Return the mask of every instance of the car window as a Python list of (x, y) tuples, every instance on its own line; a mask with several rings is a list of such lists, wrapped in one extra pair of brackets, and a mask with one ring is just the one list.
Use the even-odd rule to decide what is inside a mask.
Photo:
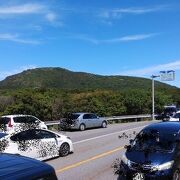
[(27, 123), (36, 123), (40, 121), (36, 118), (31, 116), (28, 116), (27, 119)]
[(30, 135), (29, 131), (25, 131), (21, 132), (10, 137), (11, 140), (14, 141), (18, 141), (29, 140), (30, 139)]
[(23, 116), (19, 117), (15, 117), (13, 118), (15, 123), (27, 123), (27, 117)]
[(10, 118), (8, 117), (1, 117), (0, 120), (0, 125), (4, 124), (8, 124), (10, 120)]
[(43, 129), (40, 133), (41, 139), (51, 138), (55, 138), (57, 136), (55, 134), (47, 131), (43, 131)]
[(174, 116), (174, 118), (180, 118), (180, 113), (176, 113)]
[(29, 130), (21, 132), (10, 137), (12, 138), (9, 138), (13, 141), (24, 141), (29, 140), (40, 139), (41, 138), (40, 133), (40, 131), (37, 131), (33, 129), (34, 130)]
[(91, 118), (90, 114), (84, 114), (83, 117), (83, 119), (90, 119)]
[(97, 116), (94, 114), (90, 114), (90, 118), (93, 119), (97, 119)]

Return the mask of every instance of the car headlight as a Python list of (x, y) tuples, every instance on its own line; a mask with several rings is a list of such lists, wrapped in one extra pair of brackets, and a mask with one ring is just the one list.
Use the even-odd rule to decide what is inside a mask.
[(160, 165), (155, 166), (154, 169), (160, 171), (164, 170), (168, 170), (168, 169), (172, 168), (172, 167), (174, 163), (174, 161), (170, 161), (165, 163), (164, 163)]
[(130, 159), (129, 161), (124, 153), (121, 159), (123, 162), (125, 164), (129, 166), (130, 166)]

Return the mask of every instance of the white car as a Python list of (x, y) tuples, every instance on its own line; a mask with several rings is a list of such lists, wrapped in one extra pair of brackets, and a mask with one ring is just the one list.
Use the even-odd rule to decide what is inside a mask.
[(0, 133), (0, 153), (8, 153), (21, 155), (33, 158), (40, 160), (44, 160), (59, 156), (66, 156), (70, 153), (73, 152), (73, 147), (72, 142), (69, 137), (48, 130), (36, 129), (30, 129), (14, 134), (12, 134)]
[(0, 127), (1, 131), (8, 133), (8, 134), (22, 131), (28, 129), (36, 128), (43, 129), (47, 129), (47, 127), (44, 122), (43, 122), (36, 117), (31, 115), (5, 115), (7, 116), (2, 116), (0, 119)]
[(170, 117), (169, 121), (180, 121), (180, 111), (178, 111), (171, 117)]

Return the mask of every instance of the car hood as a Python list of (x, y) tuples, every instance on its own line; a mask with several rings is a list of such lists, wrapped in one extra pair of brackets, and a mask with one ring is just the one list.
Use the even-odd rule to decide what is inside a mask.
[(130, 152), (126, 152), (126, 155), (127, 159), (136, 163), (147, 164), (151, 164), (155, 165), (162, 164), (166, 162), (171, 161), (173, 157), (173, 153), (157, 152), (159, 151), (155, 152), (150, 152), (146, 153), (143, 151), (128, 151)]

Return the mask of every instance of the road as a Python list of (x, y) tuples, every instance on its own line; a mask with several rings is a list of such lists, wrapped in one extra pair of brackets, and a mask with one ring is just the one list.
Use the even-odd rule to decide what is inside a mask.
[(117, 124), (109, 125), (108, 128), (102, 129), (104, 128), (90, 129), (82, 132), (78, 131), (66, 132), (62, 132), (71, 138), (73, 142), (74, 148), (74, 153), (66, 157), (62, 157), (47, 161), (46, 162), (51, 165), (55, 168), (58, 179), (63, 180), (116, 180), (117, 178), (113, 171), (112, 165), (116, 160), (116, 159), (120, 158), (125, 150), (124, 145), (128, 144), (129, 140), (134, 137), (136, 133), (140, 131), (143, 127), (147, 125), (156, 122), (149, 121), (144, 122), (138, 122)]

